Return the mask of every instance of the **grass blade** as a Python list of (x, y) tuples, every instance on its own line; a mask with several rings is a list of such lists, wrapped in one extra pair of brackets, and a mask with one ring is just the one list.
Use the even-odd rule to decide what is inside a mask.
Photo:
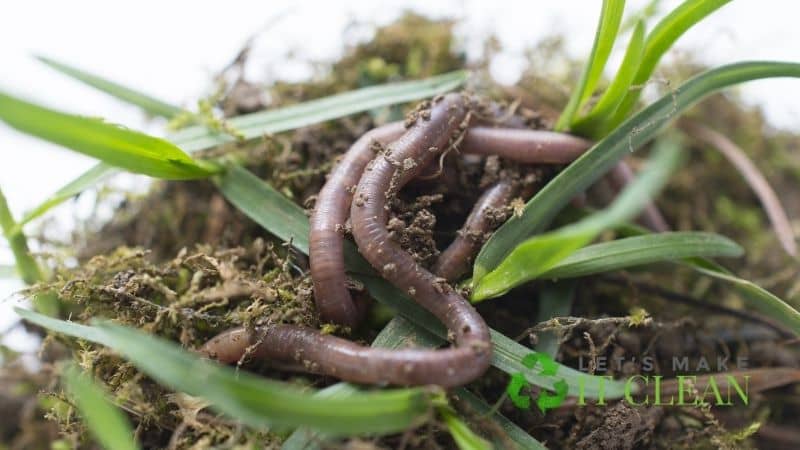
[[(560, 283), (545, 284), (540, 291), (537, 319), (538, 324), (556, 317), (564, 317), (570, 315), (570, 313), (575, 295), (575, 284), (570, 282), (558, 282)], [(560, 337), (556, 331), (546, 331), (537, 334), (538, 341), (535, 347), (536, 351), (547, 354), (555, 360), (557, 356), (560, 343)]]
[(328, 398), (314, 397), (314, 392), (300, 389), (288, 383), (270, 380), (223, 366), (201, 358), (172, 343), (136, 330), (108, 323), (99, 323), (93, 326), (82, 325), (51, 318), (30, 311), (17, 308), (17, 313), (25, 319), (53, 331), (104, 345), (118, 352), (142, 371), (163, 385), (210, 401), (215, 409), (253, 427), (273, 426), (278, 428), (308, 426), (333, 434), (390, 433), (404, 430), (427, 419), (432, 406), (431, 393), (421, 388), (399, 389), (352, 393), (345, 398)]
[(137, 106), (150, 115), (171, 118), (183, 112), (181, 108), (164, 102), (150, 96), (103, 78), (84, 71), (75, 67), (44, 56), (35, 56), (35, 58), (41, 62), (62, 73), (80, 81), (127, 103)]
[[(373, 86), (281, 108), (239, 116), (231, 119), (226, 122), (247, 140), (258, 139), (266, 135), (298, 128), (338, 118), (373, 109), (430, 97), (452, 90), (464, 83), (468, 77), (468, 71), (456, 71), (422, 80), (399, 82)], [(234, 140), (231, 136), (219, 133), (202, 126), (194, 126), (183, 129), (169, 138), (186, 151), (190, 152), (207, 149)]]
[(583, 117), (573, 122), (570, 128), (576, 133), (583, 136), (597, 137), (596, 129), (604, 120), (612, 115), (630, 88), (643, 56), (645, 41), (645, 29), (643, 21), (639, 21), (634, 28), (628, 47), (615, 77), (609, 86), (591, 110)]
[(484, 246), (476, 259), (473, 278), (476, 282), (498, 265), (513, 248), (525, 238), (544, 229), (552, 218), (564, 207), (574, 195), (586, 189), (604, 174), (626, 154), (648, 142), (668, 123), (688, 108), (706, 96), (723, 88), (752, 80), (779, 77), (800, 77), (800, 64), (777, 62), (743, 62), (719, 67), (700, 74), (683, 84), (672, 94), (663, 97), (627, 120), (564, 170), (527, 203), (519, 216), (512, 217), (493, 234)]
[(540, 276), (540, 278), (559, 279), (581, 277), (593, 274), (607, 272), (659, 262), (678, 261), (688, 258), (707, 257), (737, 257), (743, 255), (743, 249), (737, 244), (725, 237), (713, 233), (699, 232), (669, 232), (621, 239), (589, 246), (577, 251)]
[[(426, 79), (374, 86), (282, 108), (240, 116), (227, 121), (231, 127), (245, 134), (246, 138), (257, 139), (266, 134), (281, 132), (381, 107), (432, 97), (456, 88), (465, 82), (470, 74), (466, 71), (457, 71)], [(114, 173), (114, 168), (105, 164), (98, 164), (62, 188), (20, 222), (23, 225), (40, 216), (50, 209)], [(184, 129), (180, 134), (171, 138), (172, 142), (187, 151), (201, 151), (229, 141), (231, 136), (215, 133), (199, 126)], [(114, 82), (108, 81), (92, 85), (106, 92), (102, 87)]]
[(46, 108), (0, 93), (0, 119), (20, 131), (60, 145), (132, 172), (167, 179), (188, 179), (205, 178), (220, 170), (209, 163), (194, 160), (176, 146), (164, 140), (95, 119), (68, 114)]
[(65, 386), (85, 423), (96, 440), (106, 449), (133, 450), (140, 448), (135, 442), (130, 424), (126, 417), (110, 400), (102, 387), (98, 385), (88, 376), (81, 374), (79, 369), (71, 365), (64, 370), (63, 377)]
[[(280, 239), (291, 242), (298, 249), (306, 253), (308, 246), (308, 219), (303, 209), (286, 198), (266, 183), (242, 168), (232, 168), (217, 182), (223, 195), (242, 212)], [(357, 279), (364, 283), (375, 299), (391, 307), (413, 322), (419, 328), (435, 335), (440, 339), (439, 344), (446, 342), (447, 332), (437, 319), (383, 279), (368, 275), (374, 272), (349, 241), (345, 241), (345, 257), (347, 265)], [(498, 332), (492, 330), (493, 349), (494, 353), (493, 365), (508, 373), (523, 372), (530, 383), (553, 389), (554, 377), (540, 375), (541, 367), (526, 369), (521, 360), (532, 351)], [(586, 395), (591, 398), (597, 397), (600, 380), (561, 365), (559, 376), (567, 375), (570, 392), (577, 392), (580, 377), (589, 377), (586, 383)], [(624, 383), (613, 382), (606, 385), (606, 397), (615, 398), (624, 396)]]
[(68, 184), (64, 186), (40, 204), (34, 209), (26, 213), (16, 225), (15, 232), (20, 232), (24, 225), (48, 212), (49, 210), (65, 201), (78, 195), (84, 191), (95, 186), (106, 178), (114, 173), (114, 167), (104, 163), (99, 163)]
[(628, 91), (614, 114), (608, 121), (599, 135), (603, 135), (623, 122), (636, 105), (640, 95), (641, 88), (650, 78), (662, 56), (669, 50), (676, 40), (682, 36), (687, 30), (718, 9), (732, 0), (687, 0), (661, 20), (647, 36), (643, 58), (632, 83), (635, 89)]
[(797, 245), (791, 223), (777, 195), (764, 175), (760, 172), (758, 168), (748, 157), (744, 151), (726, 136), (712, 129), (700, 124), (686, 122), (683, 127), (691, 137), (700, 141), (716, 149), (736, 168), (759, 199), (774, 229), (779, 241), (786, 252), (791, 256), (797, 256)]
[(473, 432), (466, 423), (457, 416), (454, 411), (449, 408), (440, 408), (439, 413), (445, 425), (454, 439), (457, 445), (460, 450), (492, 450), (491, 444)]
[(2, 190), (0, 190), (0, 229), (8, 242), (15, 259), (16, 270), (11, 272), (18, 274), (25, 284), (32, 285), (42, 280), (42, 274), (38, 264), (30, 253), (27, 243), (27, 237), (21, 232), (15, 232), (17, 225), (13, 218)]
[(623, 190), (608, 208), (562, 228), (530, 238), (519, 245), (493, 270), (480, 279), (474, 286), (472, 301), (478, 301), (501, 295), (511, 289), (537, 277), (577, 250), (593, 241), (603, 231), (623, 223), (636, 216), (666, 183), (679, 162), (681, 156), (679, 143), (671, 137), (658, 141), (653, 156), (640, 176)]
[(478, 414), (485, 417), (491, 415), (492, 420), (502, 429), (505, 434), (502, 439), (498, 438), (493, 439), (495, 445), (499, 448), (505, 448), (531, 450), (546, 450), (546, 447), (514, 423), (501, 414), (492, 410), (492, 407), (466, 389), (459, 389), (452, 396), (463, 402), (471, 408)]
[[(737, 277), (722, 266), (710, 260), (700, 257), (684, 259), (680, 263), (702, 274), (731, 285), (742, 297), (748, 306), (761, 313), (786, 326), (800, 336), (800, 312), (780, 298), (750, 281)], [(649, 236), (652, 232), (637, 225), (628, 223), (618, 228), (617, 232), (626, 236)]]
[(574, 117), (592, 94), (598, 82), (614, 44), (621, 22), (625, 4), (625, 0), (603, 0), (603, 4), (593, 46), (583, 73), (566, 106), (556, 123), (555, 130), (563, 130), (568, 128)]

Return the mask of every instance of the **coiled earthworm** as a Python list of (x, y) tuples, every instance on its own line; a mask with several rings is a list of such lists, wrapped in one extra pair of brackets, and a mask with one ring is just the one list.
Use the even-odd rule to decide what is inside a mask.
[(508, 205), (516, 191), (514, 183), (507, 179), (503, 179), (490, 186), (479, 198), (462, 227), (458, 232), (456, 237), (438, 257), (432, 269), (435, 274), (449, 281), (454, 281), (467, 272), (471, 260), (477, 252), (482, 244), (486, 233), (490, 230), (493, 223), (489, 216), (490, 212)]
[[(317, 197), (315, 209), (310, 218), (309, 256), (316, 304), (322, 320), (352, 327), (359, 323), (357, 309), (347, 289), (343, 255), (343, 234), (352, 198), (351, 188), (355, 186), (369, 161), (374, 158), (373, 143), (388, 144), (401, 136), (406, 129), (401, 121), (381, 126), (367, 133), (355, 142), (334, 169)], [(569, 163), (590, 146), (588, 141), (565, 134), (534, 130), (521, 130), (475, 126), (468, 129), (459, 149), (464, 152), (483, 155), (493, 154), (522, 163)]]
[(353, 144), (333, 170), (318, 195), (314, 211), (310, 218), (309, 250), (310, 266), (314, 288), (316, 307), (322, 320), (352, 327), (357, 324), (359, 316), (356, 306), (346, 286), (343, 253), (343, 235), (352, 200), (351, 187), (355, 187), (365, 167), (375, 156), (372, 146), (377, 142), (381, 144), (394, 140), (406, 130), (402, 122), (395, 122), (373, 129), (365, 134)]
[(433, 101), (430, 109), (419, 112), (415, 123), (401, 138), (393, 143), (366, 168), (358, 185), (351, 208), (352, 231), (360, 252), (383, 277), (402, 290), (441, 321), (447, 328), (456, 346), (447, 349), (422, 352), (420, 360), (402, 361), (388, 353), (384, 359), (371, 363), (381, 365), (386, 371), (401, 374), (404, 380), (413, 379), (415, 383), (440, 383), (444, 380), (458, 379), (460, 383), (468, 382), (480, 376), (489, 366), (491, 358), (491, 342), (487, 325), (474, 308), (445, 282), (419, 265), (412, 256), (391, 240), (387, 226), (389, 215), (389, 201), (402, 187), (442, 152), (456, 143), (456, 135), (466, 131), (468, 118), (469, 99), (461, 94), (449, 94)]

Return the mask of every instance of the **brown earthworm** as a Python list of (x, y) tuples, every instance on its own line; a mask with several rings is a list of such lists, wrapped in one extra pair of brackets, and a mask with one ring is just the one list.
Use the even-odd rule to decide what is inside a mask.
[(468, 271), (471, 259), (479, 249), (482, 244), (484, 235), (490, 230), (492, 223), (489, 214), (491, 210), (505, 207), (509, 203), (516, 191), (514, 184), (508, 179), (503, 179), (488, 188), (477, 201), (464, 224), (453, 241), (438, 257), (432, 269), (435, 274), (449, 281), (453, 281)]
[(391, 240), (387, 226), (389, 215), (389, 203), (393, 195), (441, 153), (455, 144), (455, 134), (463, 135), (468, 123), (468, 100), (463, 94), (449, 94), (433, 101), (430, 109), (419, 112), (415, 124), (398, 140), (393, 143), (367, 167), (358, 185), (351, 208), (353, 235), (360, 251), (367, 261), (395, 286), (407, 292), (409, 296), (439, 319), (447, 328), (455, 343), (453, 348), (419, 353), (421, 357), (414, 361), (404, 361), (388, 355), (383, 359), (372, 363), (383, 367), (384, 371), (400, 373), (405, 377), (412, 376), (415, 381), (422, 383), (438, 383), (456, 378), (461, 382), (468, 382), (480, 376), (489, 366), (491, 358), (491, 343), (488, 327), (476, 310), (444, 281), (420, 266), (412, 256)]
[(314, 288), (316, 306), (322, 320), (352, 327), (357, 324), (359, 317), (358, 311), (346, 286), (343, 255), (343, 233), (352, 200), (351, 187), (355, 187), (365, 167), (375, 156), (372, 146), (377, 142), (382, 144), (395, 139), (404, 132), (403, 122), (395, 122), (371, 130), (355, 142), (334, 169), (318, 195), (314, 211), (310, 218), (309, 250), (310, 266)]
[[(310, 218), (311, 229), (309, 243), (309, 254), (316, 304), (322, 320), (353, 327), (358, 323), (357, 309), (347, 289), (343, 255), (343, 232), (352, 200), (351, 187), (355, 186), (369, 161), (375, 156), (371, 146), (375, 143), (386, 144), (400, 137), (405, 130), (402, 122), (393, 122), (377, 128), (367, 133), (355, 142), (334, 169), (317, 197), (315, 209)], [(565, 134), (536, 130), (522, 130), (476, 126), (468, 129), (461, 144), (461, 152), (483, 155), (493, 154), (522, 163), (550, 163), (559, 164), (571, 162), (591, 145), (588, 141)]]

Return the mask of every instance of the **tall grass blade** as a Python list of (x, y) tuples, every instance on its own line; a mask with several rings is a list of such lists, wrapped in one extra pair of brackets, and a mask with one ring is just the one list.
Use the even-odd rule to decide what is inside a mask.
[[(246, 138), (255, 139), (260, 138), (267, 134), (281, 132), (381, 107), (432, 97), (456, 88), (465, 82), (470, 74), (466, 71), (457, 71), (422, 80), (392, 83), (366, 88), (282, 108), (240, 116), (229, 120), (228, 124), (234, 129), (243, 133)], [(20, 222), (25, 224), (66, 200), (114, 173), (114, 168), (105, 164), (99, 164), (62, 188)], [(169, 139), (185, 151), (198, 151), (205, 150), (229, 141), (231, 136), (215, 133), (199, 126), (184, 129), (180, 134)], [(101, 83), (93, 85), (106, 92)]]
[(71, 365), (66, 367), (63, 373), (64, 384), (85, 423), (98, 443), (105, 449), (134, 450), (141, 448), (135, 442), (130, 423), (123, 413), (114, 405), (102, 387), (98, 385), (89, 377), (81, 373), (77, 367)]
[(31, 285), (41, 281), (42, 277), (42, 273), (38, 264), (31, 254), (29, 250), (26, 237), (22, 232), (16, 231), (17, 225), (12, 215), (2, 190), (0, 190), (0, 229), (8, 243), (15, 259), (16, 273), (26, 284)]
[(500, 263), (512, 249), (526, 238), (545, 229), (549, 222), (569, 201), (574, 195), (586, 189), (604, 174), (626, 154), (637, 149), (649, 141), (668, 123), (688, 108), (708, 95), (726, 87), (752, 80), (779, 77), (800, 77), (800, 64), (779, 62), (743, 62), (719, 67), (700, 74), (683, 84), (673, 93), (663, 97), (627, 120), (564, 170), (527, 203), (519, 216), (512, 217), (492, 235), (479, 254), (474, 267), (473, 280), (477, 282)]
[(48, 57), (38, 55), (34, 57), (41, 62), (62, 73), (71, 77), (127, 103), (137, 106), (150, 115), (163, 117), (169, 119), (183, 112), (181, 108), (167, 103), (150, 96), (82, 70), (78, 68)]
[(593, 46), (583, 73), (566, 106), (558, 120), (555, 127), (556, 130), (563, 130), (569, 127), (575, 115), (591, 96), (599, 80), (614, 44), (622, 18), (625, 4), (625, 0), (603, 0), (601, 12)]
[[(560, 317), (569, 316), (575, 296), (575, 284), (570, 282), (556, 282), (558, 283), (546, 284), (540, 289), (537, 319), (537, 323), (545, 322), (555, 317)], [(556, 331), (547, 331), (537, 334), (537, 343), (535, 347), (536, 352), (547, 354), (555, 360), (557, 356), (560, 343), (560, 337)]]
[(681, 157), (679, 142), (671, 138), (665, 138), (658, 142), (653, 156), (640, 176), (623, 190), (608, 208), (556, 230), (530, 238), (519, 245), (492, 271), (487, 274), (474, 284), (472, 300), (477, 301), (500, 295), (515, 287), (538, 277), (575, 251), (587, 245), (605, 230), (621, 224), (638, 215), (655, 195), (666, 183), (679, 162)]
[(645, 35), (644, 23), (641, 21), (636, 24), (626, 52), (615, 77), (609, 86), (597, 102), (586, 115), (573, 122), (570, 128), (579, 135), (597, 138), (597, 127), (615, 111), (630, 88), (643, 56)]
[(132, 172), (167, 179), (188, 179), (205, 178), (219, 171), (217, 167), (209, 163), (194, 160), (176, 146), (164, 140), (95, 119), (68, 114), (46, 108), (0, 93), (0, 119), (21, 132), (35, 136)]
[(300, 389), (288, 383), (270, 380), (245, 372), (240, 372), (199, 357), (170, 342), (130, 328), (103, 322), (88, 326), (51, 318), (27, 310), (16, 308), (17, 313), (25, 319), (53, 331), (106, 346), (118, 352), (146, 374), (169, 388), (208, 400), (216, 410), (255, 428), (270, 426), (281, 428), (307, 426), (333, 434), (342, 435), (368, 433), (388, 433), (401, 431), (427, 420), (432, 404), (431, 393), (422, 388), (398, 389), (352, 393), (346, 397), (323, 398), (314, 396), (314, 391)]
[(791, 223), (777, 195), (770, 185), (768, 181), (755, 164), (740, 147), (726, 136), (719, 132), (698, 123), (687, 123), (682, 124), (684, 129), (691, 137), (717, 150), (736, 168), (759, 199), (774, 229), (779, 241), (786, 252), (791, 256), (797, 256), (797, 245)]
[(725, 257), (737, 257), (743, 255), (743, 249), (737, 244), (725, 237), (713, 233), (699, 232), (669, 232), (621, 239), (592, 245), (576, 251), (539, 277), (545, 279), (558, 279), (573, 278), (635, 267), (660, 262), (677, 262), (688, 258)]
[(687, 0), (661, 20), (647, 36), (643, 58), (632, 83), (633, 89), (627, 92), (613, 116), (608, 121), (599, 135), (601, 136), (615, 128), (626, 119), (636, 105), (641, 92), (641, 88), (650, 78), (662, 56), (671, 48), (675, 41), (693, 26), (718, 9), (732, 0)]
[(490, 450), (493, 448), (491, 444), (473, 432), (465, 422), (459, 418), (453, 410), (449, 408), (439, 408), (439, 413), (441, 418), (460, 450)]

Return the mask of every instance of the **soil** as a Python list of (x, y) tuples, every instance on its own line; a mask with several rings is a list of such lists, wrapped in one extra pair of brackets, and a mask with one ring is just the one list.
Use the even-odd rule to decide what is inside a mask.
[[(293, 323), (348, 333), (320, 323), (314, 309), (307, 259), (273, 237), (225, 201), (209, 182), (156, 182), (147, 196), (122, 202), (110, 222), (89, 224), (90, 232), (77, 237), (78, 267), (59, 267), (49, 289), (57, 289), (72, 320), (83, 321), (100, 316), (143, 329), (195, 349), (217, 332), (238, 324)], [(704, 306), (706, 301), (741, 311), (741, 300), (729, 289), (672, 266), (580, 279), (571, 316), (581, 318), (563, 322), (558, 360), (574, 368), (602, 357), (624, 361), (604, 367), (590, 363), (596, 374), (627, 376), (641, 372), (645, 355), (654, 358), (654, 374), (673, 376), (672, 356), (687, 355), (692, 363), (721, 354), (748, 358), (749, 367), (800, 367), (799, 345), (754, 318)], [(148, 448), (278, 448), (282, 436), (241, 427), (211, 413), (186, 396), (167, 391), (104, 348), (48, 335), (40, 352), (41, 366), (32, 372), (14, 355), (8, 355), (0, 372), (0, 447), (25, 449), (52, 448), (94, 448), (59, 385), (54, 361), (72, 357), (105, 384), (135, 424), (138, 439)], [(470, 89), (509, 106), (533, 128), (550, 128), (567, 97), (566, 87), (574, 84), (579, 64), (566, 58), (557, 37), (530, 50), (530, 65), (516, 86), (500, 86), (491, 81), (486, 67), (495, 49), (490, 41), (482, 59), (468, 65), (452, 32), (453, 23), (408, 14), (393, 24), (377, 30), (372, 40), (349, 48), (341, 60), (330, 64), (326, 76), (304, 83), (269, 83), (238, 79), (215, 100), (217, 108), (229, 116), (280, 106), (392, 80), (420, 78), (469, 66), (475, 73)], [(748, 407), (706, 410), (696, 407), (631, 407), (620, 401), (607, 406), (563, 407), (546, 414), (516, 409), (507, 399), (498, 405), (501, 412), (552, 449), (739, 448), (800, 448), (796, 419), (800, 411), (800, 386), (786, 386), (757, 393)], [(744, 244), (748, 256), (724, 262), (738, 274), (758, 283), (795, 306), (800, 306), (800, 265), (783, 253), (754, 194), (717, 153), (692, 147), (690, 161), (672, 181), (657, 203), (675, 229), (715, 231)], [(450, 155), (444, 160), (443, 171), (433, 179), (416, 181), (397, 195), (389, 227), (395, 239), (423, 265), (430, 265), (460, 227), (482, 190), (500, 178), (513, 177), (532, 193), (561, 168), (521, 166), (496, 159)], [(309, 209), (335, 160), (365, 131), (390, 119), (400, 119), (414, 104), (358, 115), (272, 136), (253, 144), (227, 149), (246, 161), (247, 167), (299, 204)], [(744, 106), (733, 94), (714, 95), (687, 114), (736, 140), (765, 173), (793, 217), (800, 217), (800, 136), (770, 128), (757, 108)], [(491, 326), (530, 345), (535, 344), (539, 285), (535, 283), (478, 306)], [(438, 423), (433, 422), (403, 434), (375, 439), (353, 438), (331, 443), (332, 448), (455, 448), (454, 442)], [(325, 387), (337, 380), (276, 370), (256, 361), (246, 361), (241, 369), (313, 387)], [(501, 399), (509, 377), (493, 368), (471, 388), (492, 405)], [(348, 336), (368, 344), (387, 320), (386, 312), (375, 306), (369, 322)], [(667, 79), (682, 80), (703, 68), (689, 61), (679, 61), (663, 71)], [(634, 167), (641, 163), (641, 152), (628, 158)], [(479, 428), (490, 435), (498, 432), (489, 425)], [(476, 423), (486, 423), (467, 410)]]

